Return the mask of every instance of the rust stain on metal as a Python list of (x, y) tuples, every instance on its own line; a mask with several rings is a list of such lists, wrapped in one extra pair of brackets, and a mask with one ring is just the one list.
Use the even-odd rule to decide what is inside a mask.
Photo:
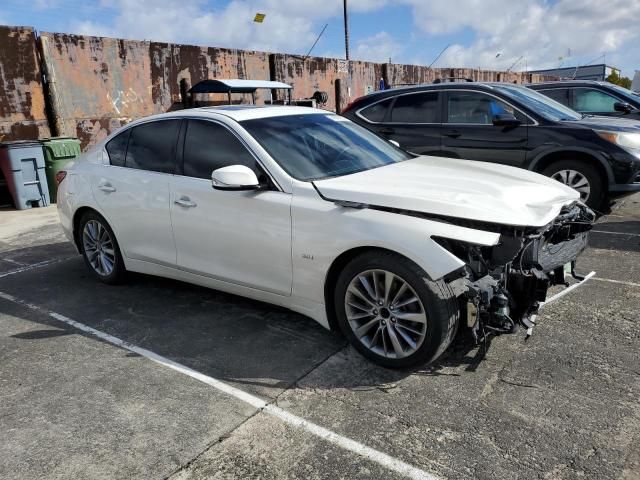
[(36, 139), (40, 136), (49, 136), (49, 128), (45, 113), (45, 103), (40, 70), (37, 55), (35, 34), (33, 28), (0, 26), (0, 140), (29, 139)]
[(293, 85), (293, 98), (310, 98), (316, 90), (328, 92), (329, 100), (324, 108), (335, 110), (335, 80), (340, 79), (342, 108), (352, 100), (376, 89), (382, 74), (382, 64), (360, 61), (349, 61), (332, 58), (316, 57), (305, 58), (300, 56), (283, 54), (271, 54), (272, 79)]
[(165, 112), (179, 108), (180, 100), (179, 81), (184, 78), (192, 85), (204, 79), (217, 78), (232, 78), (269, 79), (268, 53), (141, 41), (71, 35), (56, 33), (42, 33), (41, 38), (44, 63), (49, 83), (50, 99), (57, 129), (60, 135), (75, 135), (79, 137), (84, 148), (99, 141), (120, 126), (140, 117)]

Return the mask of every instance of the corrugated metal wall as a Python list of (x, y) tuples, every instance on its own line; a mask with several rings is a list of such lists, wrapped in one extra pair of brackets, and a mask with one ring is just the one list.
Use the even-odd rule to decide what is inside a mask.
[(45, 99), (36, 46), (36, 37), (33, 29), (28, 27), (12, 27), (0, 26), (0, 141), (6, 140), (35, 139), (49, 136), (50, 132), (45, 112)]
[[(42, 33), (37, 39), (31, 27), (0, 27), (0, 139), (31, 139), (48, 136), (50, 132), (44, 106), (48, 107), (52, 134), (80, 137), (83, 148), (98, 142), (120, 126), (136, 118), (180, 108), (180, 80), (185, 79), (190, 86), (204, 79), (220, 78), (271, 79), (293, 85), (293, 98), (309, 98), (316, 91), (326, 91), (329, 101), (321, 107), (335, 111), (337, 97), (342, 109), (350, 101), (377, 89), (381, 78), (389, 85), (430, 83), (437, 78), (456, 77), (484, 81), (533, 82), (550, 79), (541, 75), (468, 69), (429, 69), (425, 66), (377, 63), (260, 52), (53, 33)], [(258, 94), (258, 103), (262, 103), (270, 94), (264, 91)], [(47, 82), (43, 87), (40, 63)]]

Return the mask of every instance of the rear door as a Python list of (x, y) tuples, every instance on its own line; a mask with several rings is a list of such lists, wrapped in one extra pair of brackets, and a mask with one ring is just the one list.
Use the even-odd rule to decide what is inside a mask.
[[(527, 116), (509, 104), (495, 96), (480, 91), (462, 90), (450, 90), (445, 93), (445, 116), (442, 128), (442, 155), (456, 158), (485, 161), (521, 167), (525, 164), (527, 142), (527, 125), (530, 121)], [(518, 126), (493, 126), (493, 116), (500, 113), (513, 113), (522, 123)]]
[(551, 88), (547, 89), (542, 89), (536, 90), (548, 97), (570, 108), (571, 108), (571, 103), (570, 88)]
[(92, 189), (97, 202), (113, 229), (124, 255), (130, 258), (173, 266), (176, 261), (176, 250), (171, 227), (169, 204), (169, 181), (175, 171), (175, 152), (180, 120), (159, 120), (141, 124), (125, 131), (107, 143), (106, 149), (110, 159), (110, 165), (105, 166), (95, 178), (92, 185)]
[(436, 90), (403, 94), (363, 109), (357, 113), (369, 122), (374, 124), (368, 127), (385, 138), (398, 142), (402, 148), (416, 154), (433, 155), (439, 154), (441, 144), (440, 95)]

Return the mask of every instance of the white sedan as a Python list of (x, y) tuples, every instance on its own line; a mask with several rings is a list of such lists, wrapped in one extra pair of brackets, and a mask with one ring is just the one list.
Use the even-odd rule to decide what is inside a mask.
[(449, 346), (459, 325), (469, 328), (478, 341), (491, 333), (513, 332), (518, 325), (530, 326), (549, 285), (564, 283), (566, 269), (584, 248), (594, 215), (579, 200), (579, 193), (555, 181), (529, 171), (493, 164), (424, 156), (413, 156), (346, 119), (326, 111), (299, 107), (251, 107), (201, 108), (153, 116), (133, 122), (95, 146), (59, 176), (58, 208), (63, 228), (97, 279), (110, 284), (120, 282), (127, 270), (168, 277), (280, 305), (313, 318), (327, 328), (339, 328), (362, 354), (383, 366), (400, 367), (433, 361)]

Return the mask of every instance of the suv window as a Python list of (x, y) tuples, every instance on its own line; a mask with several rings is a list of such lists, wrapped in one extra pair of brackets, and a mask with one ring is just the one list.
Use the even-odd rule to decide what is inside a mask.
[(422, 92), (424, 93), (409, 94), (398, 96), (392, 109), (390, 121), (400, 123), (438, 123), (438, 92)]
[(254, 170), (259, 178), (261, 174), (256, 164), (256, 160), (238, 138), (225, 127), (217, 123), (204, 120), (189, 120), (184, 145), (184, 175), (199, 178), (210, 179), (213, 170), (232, 165), (244, 165)]
[(159, 120), (132, 127), (127, 150), (125, 166), (131, 168), (166, 173), (174, 173), (175, 149), (180, 120)]
[(527, 117), (504, 102), (494, 97), (478, 92), (458, 92), (450, 91), (448, 95), (447, 110), (447, 123), (470, 124), (492, 124), (493, 116), (502, 113), (510, 113), (523, 122), (528, 124)]
[(371, 122), (382, 122), (384, 119), (390, 105), (392, 101), (392, 97), (365, 108), (359, 114)]
[(111, 165), (122, 167), (125, 167), (125, 159), (128, 141), (132, 129), (127, 129), (127, 130), (116, 136), (106, 144), (106, 148)]
[(580, 112), (615, 112), (614, 105), (615, 103), (620, 101), (619, 99), (601, 91), (589, 88), (577, 88), (573, 90), (574, 98), (574, 104), (573, 109)]
[(565, 88), (554, 88), (550, 89), (537, 90), (550, 98), (566, 106), (569, 106), (569, 89)]

